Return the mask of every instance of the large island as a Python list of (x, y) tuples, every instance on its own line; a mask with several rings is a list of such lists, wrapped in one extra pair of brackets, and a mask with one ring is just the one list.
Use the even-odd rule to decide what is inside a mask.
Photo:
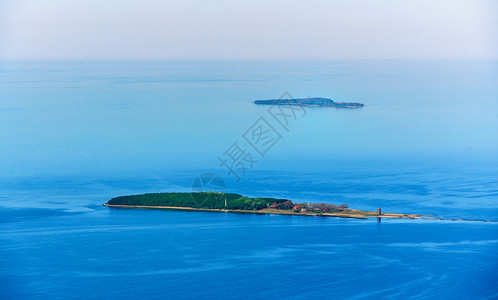
[(187, 210), (221, 212), (264, 214), (296, 215), (305, 216), (339, 217), (365, 219), (369, 217), (386, 218), (421, 218), (423, 215), (407, 214), (381, 213), (380, 208), (376, 211), (365, 211), (348, 208), (347, 204), (338, 205), (322, 203), (294, 203), (290, 200), (286, 199), (264, 198), (251, 198), (232, 193), (202, 192), (198, 193), (154, 193), (115, 197), (103, 205), (110, 207), (127, 208), (146, 208), (180, 210)]
[(308, 98), (286, 99), (279, 99), (261, 100), (257, 100), (252, 103), (259, 105), (292, 105), (303, 106), (320, 107), (324, 107), (347, 108), (352, 109), (361, 108), (365, 105), (361, 103), (351, 102), (336, 102), (330, 99), (326, 98), (315, 97), (313, 98)]

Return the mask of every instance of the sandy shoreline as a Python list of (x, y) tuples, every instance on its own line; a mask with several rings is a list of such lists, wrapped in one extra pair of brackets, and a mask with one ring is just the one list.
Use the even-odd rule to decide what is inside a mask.
[(247, 210), (230, 210), (214, 209), (202, 208), (182, 207), (160, 206), (145, 206), (123, 205), (116, 205), (105, 203), (104, 206), (118, 208), (127, 208), (150, 209), (182, 210), (195, 211), (218, 212), (243, 213), (246, 214), (267, 214), (284, 215), (307, 216), (332, 217), (362, 219), (368, 219), (369, 217), (382, 218), (399, 218), (420, 219), (424, 215), (410, 214), (381, 213), (381, 215), (377, 215), (377, 212), (373, 212), (356, 210), (350, 210), (346, 213), (325, 213), (303, 212), (296, 212), (292, 210), (287, 210), (273, 209), (269, 208), (255, 211)]

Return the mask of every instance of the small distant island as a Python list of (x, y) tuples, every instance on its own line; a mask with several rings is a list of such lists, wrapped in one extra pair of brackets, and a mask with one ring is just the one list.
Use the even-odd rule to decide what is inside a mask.
[(385, 218), (421, 218), (423, 215), (409, 214), (381, 213), (380, 208), (376, 211), (365, 211), (348, 208), (347, 204), (338, 205), (323, 203), (294, 203), (290, 200), (286, 199), (264, 198), (251, 198), (233, 193), (201, 192), (196, 193), (152, 193), (137, 195), (122, 196), (111, 199), (103, 206), (123, 208), (145, 208), (179, 210), (186, 210), (220, 212), (264, 214), (335, 217), (365, 219), (370, 217)]
[(365, 105), (361, 103), (351, 102), (336, 102), (330, 99), (326, 98), (315, 97), (313, 98), (283, 99), (258, 100), (257, 100), (252, 103), (259, 105), (295, 105), (299, 106), (320, 107), (329, 107), (342, 108), (355, 109), (364, 107)]

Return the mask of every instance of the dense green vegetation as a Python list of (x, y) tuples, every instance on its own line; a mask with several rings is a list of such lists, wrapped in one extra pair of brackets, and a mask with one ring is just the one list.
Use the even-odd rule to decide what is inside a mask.
[(249, 198), (238, 194), (230, 193), (204, 192), (200, 193), (151, 193), (139, 195), (133, 195), (117, 197), (108, 201), (108, 204), (113, 205), (150, 206), (187, 207), (201, 209), (217, 209), (240, 210), (260, 210), (270, 208), (284, 210), (294, 210), (294, 212), (311, 212), (316, 213), (345, 211), (349, 210), (347, 204), (338, 205), (322, 203), (308, 203), (294, 204), (291, 200), (270, 198)]
[(261, 100), (257, 100), (252, 103), (263, 105), (290, 105), (311, 106), (328, 107), (345, 108), (349, 108), (351, 109), (364, 107), (364, 104), (360, 103), (352, 102), (335, 102), (331, 99), (318, 97), (310, 98), (286, 99), (279, 99)]
[(285, 199), (263, 198), (249, 198), (238, 194), (230, 193), (202, 192), (204, 193), (153, 193), (138, 195), (123, 196), (114, 198), (108, 201), (108, 204), (117, 205), (152, 206), (190, 207), (195, 208), (225, 209), (225, 198), (227, 204), (226, 209), (259, 210), (270, 207), (273, 205), (281, 209), (292, 209), (293, 205), (292, 201)]

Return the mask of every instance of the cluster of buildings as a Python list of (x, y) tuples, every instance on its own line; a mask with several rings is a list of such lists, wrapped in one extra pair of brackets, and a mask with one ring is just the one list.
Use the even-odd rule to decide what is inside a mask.
[(296, 212), (318, 212), (341, 211), (349, 209), (347, 204), (336, 205), (332, 204), (320, 203), (313, 204), (315, 203), (307, 204), (306, 203), (300, 204), (293, 204), (288, 207), (284, 207), (278, 203), (274, 203), (269, 207), (279, 209), (292, 209)]

